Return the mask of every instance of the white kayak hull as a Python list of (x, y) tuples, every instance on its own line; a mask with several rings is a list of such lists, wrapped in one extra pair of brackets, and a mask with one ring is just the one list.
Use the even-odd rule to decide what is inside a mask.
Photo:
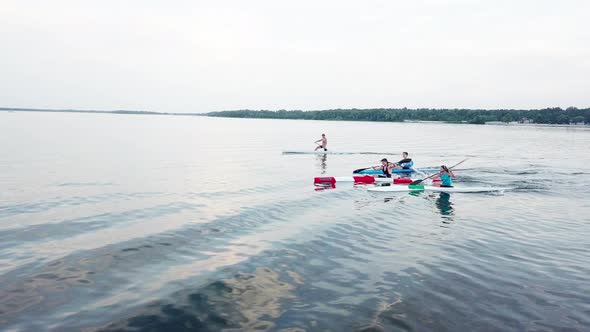
[(337, 182), (356, 182), (377, 183), (393, 183), (393, 179), (391, 178), (374, 178), (373, 182), (369, 181), (358, 181), (359, 177), (347, 176), (343, 176), (341, 177), (334, 177), (336, 183)]
[(319, 155), (326, 154), (371, 154), (386, 155), (391, 153), (382, 152), (378, 152), (348, 151), (336, 151), (330, 150), (326, 151), (320, 150), (316, 151), (302, 150), (287, 150), (289, 151), (284, 151), (281, 153), (286, 154), (321, 154)]
[(506, 190), (510, 190), (512, 188), (486, 187), (448, 187), (426, 186), (418, 186), (396, 185), (389, 186), (377, 187), (372, 188), (368, 188), (368, 191), (375, 192), (407, 192), (420, 191), (443, 192), (470, 193), (495, 192), (501, 192)]
[(331, 184), (345, 182), (363, 183), (367, 184), (378, 183), (392, 183), (390, 184), (402, 183), (407, 184), (411, 182), (412, 180), (408, 178), (385, 178), (375, 177), (368, 175), (363, 175), (359, 176), (353, 176), (331, 177), (314, 177), (314, 184)]

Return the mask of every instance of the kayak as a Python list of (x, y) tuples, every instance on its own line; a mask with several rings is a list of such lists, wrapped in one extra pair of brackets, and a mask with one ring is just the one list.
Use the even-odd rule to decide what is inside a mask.
[(338, 151), (330, 150), (326, 151), (320, 150), (316, 151), (302, 150), (289, 150), (281, 152), (284, 154), (367, 154), (386, 155), (391, 153), (381, 152), (377, 152), (349, 151)]
[[(395, 168), (391, 171), (394, 173), (411, 173), (419, 171), (422, 172), (437, 172), (440, 170), (437, 168), (425, 168), (411, 169), (413, 168), (407, 169), (395, 169)], [(383, 171), (381, 170), (367, 169), (353, 174), (363, 174), (378, 175), (382, 175)]]
[(407, 184), (413, 181), (407, 178), (376, 178), (369, 175), (364, 175), (360, 176), (353, 176), (331, 177), (314, 177), (314, 184), (333, 184), (337, 182), (350, 182), (370, 184), (371, 183), (382, 183)]
[(395, 185), (391, 186), (388, 186), (369, 188), (368, 191), (375, 192), (406, 192), (421, 191), (444, 192), (470, 193), (493, 192), (499, 192), (512, 189), (511, 188), (491, 187), (442, 187), (423, 185)]
[[(363, 174), (378, 175), (382, 175), (384, 174), (382, 170), (367, 169), (353, 174)], [(417, 170), (411, 169), (393, 169), (392, 172), (395, 173), (402, 173), (400, 174), (407, 173), (412, 173), (416, 171)]]

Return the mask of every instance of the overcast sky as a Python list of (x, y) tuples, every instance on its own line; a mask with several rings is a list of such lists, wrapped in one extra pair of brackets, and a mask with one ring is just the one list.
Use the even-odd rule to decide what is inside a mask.
[(41, 108), (132, 109), (168, 112), (203, 112), (228, 109), (305, 109), (396, 107), (467, 108), (536, 108), (558, 106), (590, 107), (590, 0), (421, 0), (291, 1), (267, 0), (206, 1), (106, 0), (99, 1), (65, 0), (0, 0), (0, 106)]

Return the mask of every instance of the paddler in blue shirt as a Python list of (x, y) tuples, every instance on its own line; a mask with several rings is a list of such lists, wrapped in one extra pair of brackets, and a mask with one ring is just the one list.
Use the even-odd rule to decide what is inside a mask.
[(392, 175), (393, 163), (387, 162), (389, 161), (385, 158), (384, 157), (381, 161), (382, 165), (380, 166), (373, 167), (373, 169), (378, 170), (382, 170), (383, 172), (383, 176), (380, 175), (379, 177), (384, 177), (391, 178)]
[(440, 184), (439, 182), (433, 183), (434, 186), (441, 187), (453, 187), (452, 178), (456, 178), (453, 172), (446, 167), (448, 166), (442, 165), (440, 168), (439, 174), (435, 175), (432, 179), (436, 182), (436, 179), (440, 179)]
[(395, 169), (410, 169), (413, 165), (414, 164), (411, 158), (408, 158), (408, 152), (403, 152), (402, 155), (403, 159), (393, 164)]

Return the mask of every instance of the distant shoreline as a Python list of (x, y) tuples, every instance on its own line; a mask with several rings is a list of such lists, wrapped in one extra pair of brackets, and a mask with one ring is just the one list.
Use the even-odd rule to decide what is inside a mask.
[(405, 108), (397, 109), (338, 109), (309, 111), (293, 110), (289, 111), (285, 110), (274, 111), (264, 110), (237, 110), (206, 113), (209, 116), (220, 117), (266, 119), (315, 120), (346, 121), (393, 122), (436, 122), (466, 124), (484, 124), (505, 125), (516, 124), (527, 125), (531, 124), (540, 125), (571, 125), (582, 126), (590, 124), (590, 108), (584, 109), (570, 107), (566, 109), (554, 108), (523, 110), (513, 109), (493, 109), (489, 110), (479, 109), (409, 109)]
[(55, 113), (81, 113), (104, 114), (112, 114), (135, 115), (169, 115), (192, 116), (206, 116), (206, 113), (176, 113), (158, 112), (148, 111), (126, 110), (113, 110), (109, 111), (105, 110), (87, 110), (65, 109), (43, 109), (21, 108), (10, 108), (2, 107), (0, 111), (9, 112), (32, 112)]
[(483, 124), (490, 125), (521, 126), (589, 127), (590, 123), (590, 109), (579, 109), (571, 107), (565, 110), (557, 108), (526, 110), (491, 110), (449, 109), (345, 109), (314, 111), (286, 111), (248, 110), (226, 111), (203, 113), (179, 113), (127, 110), (91, 110), (18, 108), (0, 107), (0, 112), (23, 112), (109, 114), (136, 115), (204, 116), (213, 117), (263, 119), (335, 121), (421, 123)]

